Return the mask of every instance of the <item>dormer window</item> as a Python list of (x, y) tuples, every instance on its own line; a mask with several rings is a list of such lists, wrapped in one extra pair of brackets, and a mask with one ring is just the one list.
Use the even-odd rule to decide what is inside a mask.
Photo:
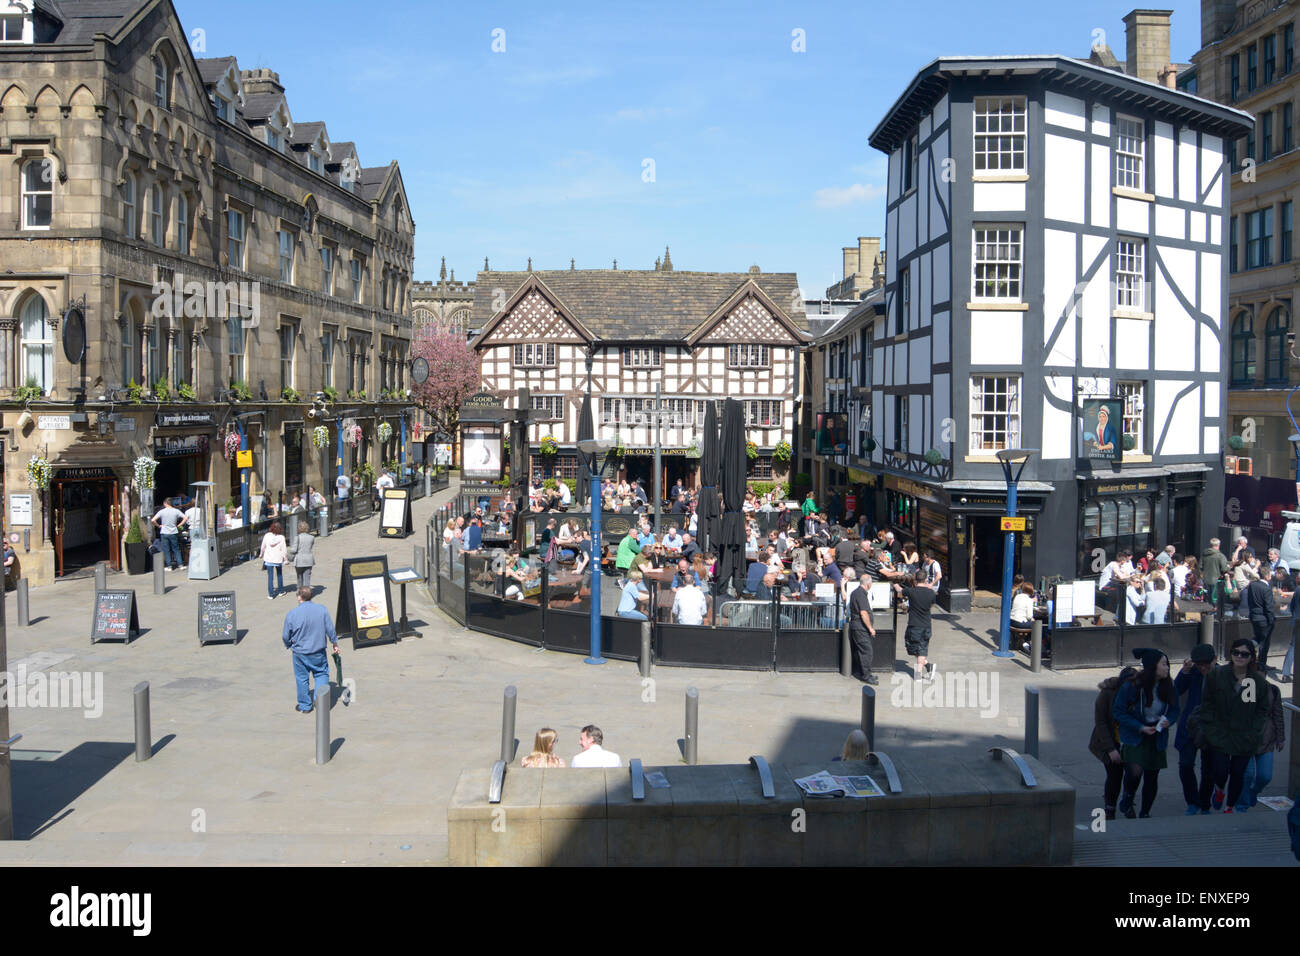
[(311, 170), (319, 174), (322, 170), (322, 163), (320, 155), (312, 151), (309, 155), (308, 165)]
[(281, 151), (281, 139), (279, 133), (268, 126), (266, 129), (266, 144), (276, 151)]
[(229, 122), (230, 118), (230, 102), (226, 99), (214, 93), (209, 96), (216, 114), (219, 119)]
[(31, 35), (27, 30), (27, 17), (20, 14), (6, 14), (0, 17), (0, 42), (7, 43), (32, 43)]

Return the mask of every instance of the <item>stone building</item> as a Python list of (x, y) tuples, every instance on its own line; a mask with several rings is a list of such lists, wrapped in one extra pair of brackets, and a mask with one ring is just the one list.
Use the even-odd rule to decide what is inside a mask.
[(1288, 391), (1300, 383), (1291, 345), (1296, 328), (1293, 312), (1300, 289), (1300, 262), (1293, 249), (1293, 203), (1300, 181), (1300, 150), (1296, 149), (1295, 108), (1300, 87), (1300, 65), (1296, 59), (1296, 23), (1300, 13), (1296, 2), (1242, 2), (1202, 0), (1201, 48), (1193, 57), (1193, 68), (1178, 76), (1179, 88), (1254, 114), (1256, 130), (1236, 141), (1232, 181), (1228, 290), (1229, 370), (1228, 485), (1223, 523), (1234, 531), (1241, 527), (1257, 546), (1276, 542), (1285, 522), (1278, 512), (1295, 504), (1295, 451), (1288, 439), (1295, 431), (1287, 414)]
[(859, 237), (857, 247), (843, 247), (843, 279), (826, 289), (826, 298), (833, 300), (860, 300), (873, 289), (881, 287), (884, 283), (885, 254), (881, 249), (880, 237)]
[[(211, 480), (218, 500), (332, 484), (336, 471), (398, 457), (398, 437), (378, 448), (377, 425), (387, 419), (400, 437), (406, 403), (378, 400), (406, 390), (414, 227), (398, 165), (363, 168), (352, 143), (333, 143), (323, 122), (294, 122), (280, 77), (270, 69), (241, 70), (233, 57), (195, 60), (173, 5), (165, 0), (108, 0), (10, 4), (0, 0), (0, 226), (0, 382), (5, 530), (30, 532), (18, 551), (24, 575), (38, 583), (105, 560), (119, 568), (125, 521), (141, 504), (132, 462), (141, 457), (157, 460), (155, 497), (189, 492), (192, 481)], [(337, 461), (339, 420), (323, 401), (335, 392), (364, 437)], [(253, 453), (253, 468), (240, 469), (225, 457), (223, 436), (234, 431)], [(26, 472), (33, 456), (50, 463), (53, 478), (44, 493), (32, 493)], [(311, 431), (324, 422), (329, 448), (314, 450)]]
[(416, 329), (427, 323), (455, 329), (467, 335), (477, 331), (471, 328), (475, 285), (474, 281), (462, 282), (456, 280), (452, 268), (449, 279), (445, 256), (443, 256), (438, 281), (415, 281), (411, 287), (412, 320)]

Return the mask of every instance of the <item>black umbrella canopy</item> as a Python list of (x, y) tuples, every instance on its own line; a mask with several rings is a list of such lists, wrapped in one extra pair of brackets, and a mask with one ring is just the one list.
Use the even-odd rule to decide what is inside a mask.
[[(577, 441), (591, 440), (595, 437), (590, 395), (585, 395), (580, 410), (577, 431)], [(588, 498), (588, 491), (590, 467), (590, 458), (579, 451), (577, 455), (579, 466), (577, 502), (586, 502)]]
[(697, 528), (703, 547), (706, 551), (716, 543), (720, 528), (720, 511), (717, 498), (718, 468), (721, 452), (715, 401), (707, 401), (701, 442), (700, 471), (700, 491), (697, 507)]
[(719, 486), (723, 500), (722, 518), (718, 541), (720, 556), (719, 584), (731, 579), (737, 594), (743, 589), (745, 576), (745, 527), (743, 509), (747, 473), (746, 436), (742, 407), (737, 400), (728, 397), (724, 405), (720, 439)]

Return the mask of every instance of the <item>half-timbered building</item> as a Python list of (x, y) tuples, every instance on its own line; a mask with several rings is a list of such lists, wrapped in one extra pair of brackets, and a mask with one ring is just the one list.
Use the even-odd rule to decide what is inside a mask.
[[(755, 479), (772, 479), (776, 446), (793, 441), (799, 350), (809, 339), (803, 303), (794, 273), (710, 273), (673, 270), (668, 259), (654, 270), (480, 271), (475, 284), (474, 323), (483, 329), (473, 342), (481, 356), (482, 387), (514, 406), (519, 388), (528, 387), (532, 408), (541, 412), (529, 427), (532, 474), (575, 479), (577, 426), (582, 399), (590, 388), (597, 437), (615, 439), (625, 451), (619, 464), (625, 476), (653, 483), (656, 386), (661, 388), (659, 427), (665, 490), (677, 479), (693, 484), (706, 402), (733, 397), (744, 402), (748, 438), (758, 449), (750, 471)], [(555, 438), (559, 452), (544, 456), (541, 444), (546, 435)], [(777, 479), (785, 472), (779, 459), (775, 464)]]
[[(886, 310), (871, 334), (871, 469), (878, 477), (878, 514), (899, 533), (940, 556), (955, 610), (968, 605), (972, 589), (1000, 591), (1006, 487), (996, 452), (1012, 448), (1037, 449), (1020, 482), (1020, 512), (1029, 516), (1028, 531), (1016, 537), (1017, 567), (1027, 578), (1094, 576), (1117, 549), (1166, 545), (1198, 553), (1216, 526), (1223, 485), (1226, 347), (1223, 323), (1227, 285), (1228, 143), (1252, 129), (1249, 115), (1138, 77), (1064, 56), (941, 58), (922, 69), (871, 135), (871, 145), (889, 155)], [(1122, 404), (1122, 462), (1089, 457), (1085, 401), (1110, 398)]]

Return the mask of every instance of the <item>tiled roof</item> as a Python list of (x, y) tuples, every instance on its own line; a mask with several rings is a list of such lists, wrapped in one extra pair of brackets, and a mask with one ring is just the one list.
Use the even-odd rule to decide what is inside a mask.
[(244, 107), (240, 111), (247, 120), (254, 121), (264, 120), (272, 114), (278, 106), (285, 98), (283, 94), (277, 93), (255, 93), (246, 95)]
[[(795, 273), (720, 273), (644, 270), (557, 270), (532, 272), (593, 335), (604, 341), (683, 341), (751, 278), (798, 329), (807, 333), (808, 327)], [(492, 303), (501, 303), (500, 289), (509, 300), (528, 279), (531, 273), (486, 271), (476, 275), (472, 327), (483, 328), (497, 311)], [(797, 301), (797, 311), (791, 311), (791, 303)]]
[(97, 33), (113, 34), (139, 9), (146, 5), (146, 0), (59, 0), (55, 2), (41, 0), (36, 5), (41, 11), (62, 23), (58, 33), (44, 45), (89, 45)]
[(379, 167), (361, 168), (356, 189), (356, 194), (367, 200), (373, 200), (378, 196), (389, 173), (390, 166)]
[(225, 57), (196, 59), (196, 62), (201, 78), (205, 84), (216, 84), (232, 65), (236, 65), (236, 57), (230, 56)]
[(291, 141), (293, 145), (310, 145), (315, 139), (318, 133), (325, 128), (325, 123), (312, 121), (313, 122), (295, 122), (294, 127), (294, 134)]

